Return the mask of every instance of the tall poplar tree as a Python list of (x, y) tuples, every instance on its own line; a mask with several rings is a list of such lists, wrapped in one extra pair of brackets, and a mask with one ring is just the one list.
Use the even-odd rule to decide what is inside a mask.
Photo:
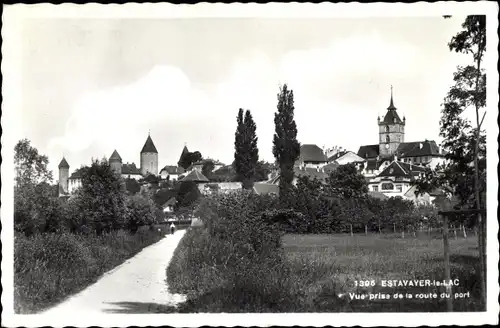
[(243, 188), (248, 189), (252, 189), (255, 181), (256, 175), (256, 171), (259, 157), (257, 143), (258, 139), (256, 133), (256, 125), (254, 121), (250, 111), (248, 109), (245, 114), (244, 121), (244, 131), (245, 129), (244, 138), (244, 155), (245, 159), (244, 163), (245, 167), (244, 171)]
[(235, 135), (235, 157), (234, 164), (237, 177), (237, 181), (242, 182), (243, 189), (252, 189), (255, 181), (257, 164), (258, 162), (258, 154), (256, 130), (256, 125), (250, 111), (248, 110), (244, 113), (243, 109), (240, 108), (237, 119), (237, 129)]
[(234, 144), (235, 148), (234, 159), (233, 166), (236, 173), (236, 179), (234, 180), (241, 182), (243, 179), (243, 160), (244, 162), (243, 153), (243, 146), (244, 124), (244, 111), (241, 107), (238, 112), (237, 119), (237, 126), (235, 134), (235, 140)]
[(294, 102), (293, 91), (288, 89), (286, 83), (280, 90), (277, 97), (278, 99), (277, 111), (274, 118), (275, 126), (275, 132), (273, 140), (273, 153), (280, 170), (280, 187), (279, 185), (280, 198), (282, 201), (286, 199), (294, 178), (294, 174), (293, 167), (300, 154), (300, 144), (297, 140), (297, 127), (294, 118)]

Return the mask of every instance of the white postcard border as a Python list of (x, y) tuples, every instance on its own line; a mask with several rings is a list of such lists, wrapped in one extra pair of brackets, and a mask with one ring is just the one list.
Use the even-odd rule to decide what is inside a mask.
[[(73, 4), (53, 5), (48, 4), (28, 5), (21, 4), (4, 6), (2, 35), (3, 39), (2, 54), (2, 73), (3, 77), (2, 92), (2, 158), (1, 175), (2, 181), (1, 206), (2, 230), (1, 234), (2, 246), (2, 319), (4, 325), (33, 327), (46, 326), (132, 326), (163, 325), (192, 327), (204, 325), (231, 326), (267, 326), (271, 325), (290, 326), (298, 325), (313, 326), (331, 325), (336, 326), (406, 326), (473, 325), (498, 323), (499, 305), (497, 299), (499, 291), (497, 266), (499, 258), (497, 208), (498, 177), (496, 171), (498, 163), (497, 151), (498, 124), (496, 124), (498, 112), (498, 72), (496, 66), (499, 54), (492, 49), (497, 49), (498, 7), (495, 2), (446, 2), (430, 3), (420, 2), (415, 4), (389, 3), (311, 4), (211, 4), (203, 3), (195, 5), (146, 4), (105, 5), (95, 4), (77, 5)], [(330, 17), (403, 16), (471, 15), (469, 14), (487, 14), (487, 36), (489, 52), (485, 59), (485, 66), (488, 71), (487, 90), (487, 104), (488, 112), (486, 122), (487, 135), (488, 197), (487, 265), (489, 269), (487, 273), (488, 291), (487, 312), (461, 313), (323, 313), (304, 314), (300, 313), (274, 314), (176, 314), (106, 315), (90, 318), (80, 318), (74, 312), (63, 318), (42, 318), (37, 315), (13, 315), (13, 192), (14, 171), (12, 150), (17, 139), (17, 132), (23, 123), (18, 110), (22, 101), (20, 84), (21, 54), (18, 40), (21, 36), (23, 19), (80, 17), (85, 18), (150, 18), (243, 17), (276, 18), (309, 17), (326, 18)]]

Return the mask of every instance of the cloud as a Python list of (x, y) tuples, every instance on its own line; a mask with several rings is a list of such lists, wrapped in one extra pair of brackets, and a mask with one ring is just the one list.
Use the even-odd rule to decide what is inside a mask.
[[(425, 58), (413, 44), (402, 42), (392, 43), (375, 32), (367, 35), (354, 34), (347, 38), (339, 39), (322, 48), (290, 51), (279, 58), (270, 58), (265, 52), (253, 51), (228, 62), (229, 73), (220, 80), (208, 85), (192, 85), (188, 76), (179, 68), (168, 66), (157, 66), (135, 83), (87, 94), (75, 104), (64, 135), (51, 141), (52, 149), (70, 151), (75, 154), (86, 154), (80, 159), (87, 159), (91, 153), (101, 157), (110, 154), (115, 147), (125, 160), (138, 160), (139, 152), (146, 138), (147, 129), (154, 125), (164, 131), (151, 131), (160, 154), (160, 166), (176, 163), (185, 140), (191, 149), (201, 150), (202, 154), (228, 162), (232, 161), (234, 132), (238, 108), (250, 109), (257, 124), (260, 157), (272, 161), (272, 138), (274, 131), (274, 116), (280, 84), (287, 83), (294, 91), (297, 123), (301, 142), (328, 146), (339, 145), (356, 151), (361, 144), (378, 142), (376, 115), (383, 112), (388, 102), (390, 81), (405, 81), (409, 75), (415, 80), (430, 81), (420, 70)], [(412, 94), (413, 89), (404, 95), (398, 93), (399, 100)], [(422, 99), (411, 99), (411, 103), (417, 104)], [(437, 133), (429, 133), (426, 137), (435, 138)], [(434, 64), (430, 63), (426, 69), (432, 70)]]
[(178, 68), (166, 66), (157, 66), (141, 79), (132, 84), (86, 94), (78, 100), (72, 109), (72, 114), (67, 123), (64, 135), (50, 141), (51, 148), (63, 149), (76, 153), (84, 151), (93, 145), (99, 144), (99, 148), (107, 150), (116, 148), (123, 149), (130, 144), (134, 144), (139, 140), (143, 142), (145, 131), (142, 131), (149, 123), (156, 120), (175, 119), (178, 112), (189, 113), (190, 108), (189, 103), (191, 88), (189, 78)]

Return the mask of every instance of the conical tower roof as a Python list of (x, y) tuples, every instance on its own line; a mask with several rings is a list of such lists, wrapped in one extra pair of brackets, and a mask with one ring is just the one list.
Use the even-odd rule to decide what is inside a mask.
[(122, 162), (122, 159), (116, 150), (114, 150), (110, 158), (108, 159), (111, 161), (117, 161)]
[(69, 165), (65, 158), (63, 157), (60, 163), (59, 162), (58, 168), (69, 168)]
[(180, 157), (178, 162), (179, 164), (182, 160), (184, 155), (189, 153), (189, 151), (186, 145), (185, 145), (183, 149)]
[(141, 153), (158, 153), (158, 152), (149, 134), (148, 137), (141, 151)]

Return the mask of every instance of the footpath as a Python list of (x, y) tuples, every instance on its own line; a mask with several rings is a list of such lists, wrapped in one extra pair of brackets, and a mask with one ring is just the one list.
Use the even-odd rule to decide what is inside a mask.
[(40, 314), (45, 319), (72, 316), (84, 318), (90, 315), (121, 314), (138, 314), (174, 312), (176, 304), (185, 301), (182, 295), (169, 293), (166, 281), (166, 269), (180, 240), (184, 234), (186, 230), (179, 230), (172, 235), (168, 235), (157, 243), (147, 247), (121, 265), (106, 273), (94, 284), (60, 304)]

